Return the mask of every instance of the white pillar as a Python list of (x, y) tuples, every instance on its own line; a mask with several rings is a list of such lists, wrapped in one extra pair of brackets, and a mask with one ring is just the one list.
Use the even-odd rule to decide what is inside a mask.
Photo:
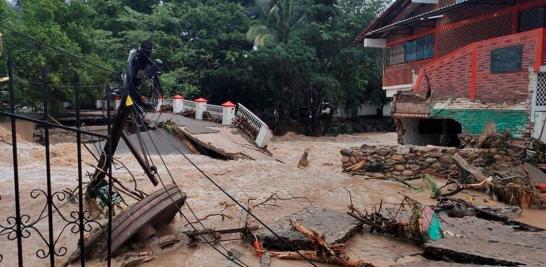
[(115, 109), (117, 110), (119, 107), (121, 103), (121, 97), (117, 96), (116, 95), (115, 102)]
[(203, 98), (199, 98), (195, 100), (196, 104), (195, 117), (195, 119), (200, 120), (204, 119), (203, 118), (203, 114), (206, 110), (206, 107), (208, 100), (207, 100)]
[(269, 143), (273, 135), (271, 131), (266, 125), (262, 125), (257, 136), (255, 141), (258, 147), (262, 148), (266, 147)]
[(156, 112), (160, 112), (161, 111), (161, 107), (163, 104), (163, 97), (161, 96), (158, 100), (158, 102), (156, 108)]
[(234, 117), (235, 119), (235, 113), (236, 105), (229, 101), (226, 102), (222, 104), (223, 110), (222, 124), (225, 125), (231, 125), (233, 122)]
[(96, 107), (98, 110), (102, 109), (103, 105), (103, 100), (96, 100)]
[(183, 97), (179, 95), (175, 95), (173, 98), (173, 113), (181, 113), (183, 110)]

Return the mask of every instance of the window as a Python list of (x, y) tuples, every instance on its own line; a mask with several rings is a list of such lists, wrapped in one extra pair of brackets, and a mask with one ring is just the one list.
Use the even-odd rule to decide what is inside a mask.
[(434, 36), (430, 35), (422, 38), (407, 42), (402, 45), (391, 47), (387, 49), (387, 53), (386, 60), (387, 65), (394, 65), (409, 62), (432, 58), (433, 56), (434, 40)]
[(522, 70), (522, 62), (523, 46), (519, 45), (520, 46), (514, 46), (496, 49), (491, 51), (491, 73), (502, 73), (513, 72)]
[(407, 42), (404, 44), (405, 58), (404, 57), (405, 62), (409, 62), (421, 60), (433, 57), (434, 40), (434, 36), (430, 35), (419, 39)]
[(544, 27), (546, 26), (546, 11), (544, 7), (534, 9), (524, 10), (520, 12), (519, 21), (519, 31), (522, 32)]
[(402, 45), (398, 45), (400, 46), (397, 46), (390, 48), (387, 49), (387, 65), (394, 65), (404, 63), (404, 46)]

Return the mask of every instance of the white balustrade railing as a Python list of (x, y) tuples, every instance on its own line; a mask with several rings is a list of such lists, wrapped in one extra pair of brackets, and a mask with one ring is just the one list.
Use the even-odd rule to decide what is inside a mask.
[(196, 110), (197, 104), (196, 102), (188, 100), (182, 100), (183, 104), (183, 110)]
[[(234, 117), (245, 120), (252, 129), (251, 134), (256, 143), (259, 147), (265, 147), (270, 142), (272, 135), (271, 131), (265, 122), (264, 122), (250, 110), (243, 105), (239, 103), (236, 110), (234, 105), (228, 102), (230, 104), (223, 106), (215, 105), (192, 101), (178, 98), (179, 99), (161, 99), (158, 103), (156, 110), (160, 111), (162, 105), (173, 105), (173, 113), (181, 113), (185, 111), (195, 111), (195, 119), (199, 120), (203, 119), (203, 113), (207, 112), (210, 116), (216, 120), (220, 120), (225, 125), (232, 125)], [(97, 109), (105, 109), (106, 104), (104, 100), (97, 100)], [(119, 100), (117, 101), (112, 101), (110, 105), (117, 108), (119, 104)]]
[(262, 126), (266, 124), (247, 108), (243, 105), (239, 103), (236, 115), (237, 118), (243, 118), (247, 120), (252, 128), (253, 128), (258, 132)]
[(243, 105), (239, 103), (238, 108), (236, 113), (236, 117), (240, 119), (242, 118), (249, 122), (250, 126), (257, 132), (256, 136), (254, 136), (256, 144), (260, 147), (265, 147), (271, 141), (272, 133), (268, 126), (257, 116), (247, 108)]
[(162, 99), (160, 103), (163, 105), (171, 105), (172, 107), (173, 103), (173, 99)]
[(218, 105), (207, 104), (206, 107), (206, 112), (208, 112), (213, 118), (222, 120), (223, 114), (223, 107)]

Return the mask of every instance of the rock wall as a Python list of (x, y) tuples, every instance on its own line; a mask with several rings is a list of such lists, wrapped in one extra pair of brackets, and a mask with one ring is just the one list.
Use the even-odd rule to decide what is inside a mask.
[(485, 149), (471, 148), (459, 149), (451, 147), (425, 146), (414, 146), (410, 145), (392, 146), (375, 146), (363, 145), (360, 147), (340, 150), (343, 171), (354, 174), (380, 178), (384, 177), (411, 176), (425, 173), (433, 175), (437, 177), (446, 177), (450, 173), (457, 170), (452, 158), (455, 153), (459, 154), (471, 164), (482, 169), (487, 173), (499, 169), (508, 169), (521, 164), (524, 154), (523, 148), (497, 148)]

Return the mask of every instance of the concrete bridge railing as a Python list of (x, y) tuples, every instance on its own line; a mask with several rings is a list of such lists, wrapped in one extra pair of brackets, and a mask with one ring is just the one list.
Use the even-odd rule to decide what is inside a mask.
[(177, 95), (170, 99), (159, 99), (156, 111), (161, 111), (161, 107), (165, 105), (172, 105), (173, 113), (181, 113), (189, 111), (195, 111), (195, 119), (203, 121), (205, 112), (214, 119), (221, 122), (224, 125), (234, 125), (234, 118), (244, 119), (256, 133), (253, 137), (257, 146), (262, 148), (268, 145), (272, 137), (272, 132), (265, 122), (243, 105), (239, 103), (236, 105), (228, 101), (220, 105), (208, 104), (206, 99), (200, 98), (194, 100), (194, 101), (183, 99), (182, 96)]
[[(229, 101), (226, 102), (221, 105), (216, 105), (208, 104), (206, 99), (202, 98), (195, 99), (194, 101), (184, 99), (182, 96), (177, 95), (169, 99), (159, 99), (155, 110), (158, 112), (167, 105), (172, 106), (172, 113), (195, 112), (195, 119), (203, 121), (205, 113), (216, 121), (220, 121), (224, 125), (233, 125), (235, 118), (246, 121), (247, 126), (253, 129), (252, 137), (255, 138), (255, 142), (257, 146), (262, 148), (268, 145), (273, 135), (267, 124), (251, 111), (240, 103), (236, 105)], [(104, 100), (97, 100), (97, 109), (104, 109), (106, 105)], [(115, 108), (117, 109), (120, 104), (121, 100), (118, 96), (115, 101)]]

